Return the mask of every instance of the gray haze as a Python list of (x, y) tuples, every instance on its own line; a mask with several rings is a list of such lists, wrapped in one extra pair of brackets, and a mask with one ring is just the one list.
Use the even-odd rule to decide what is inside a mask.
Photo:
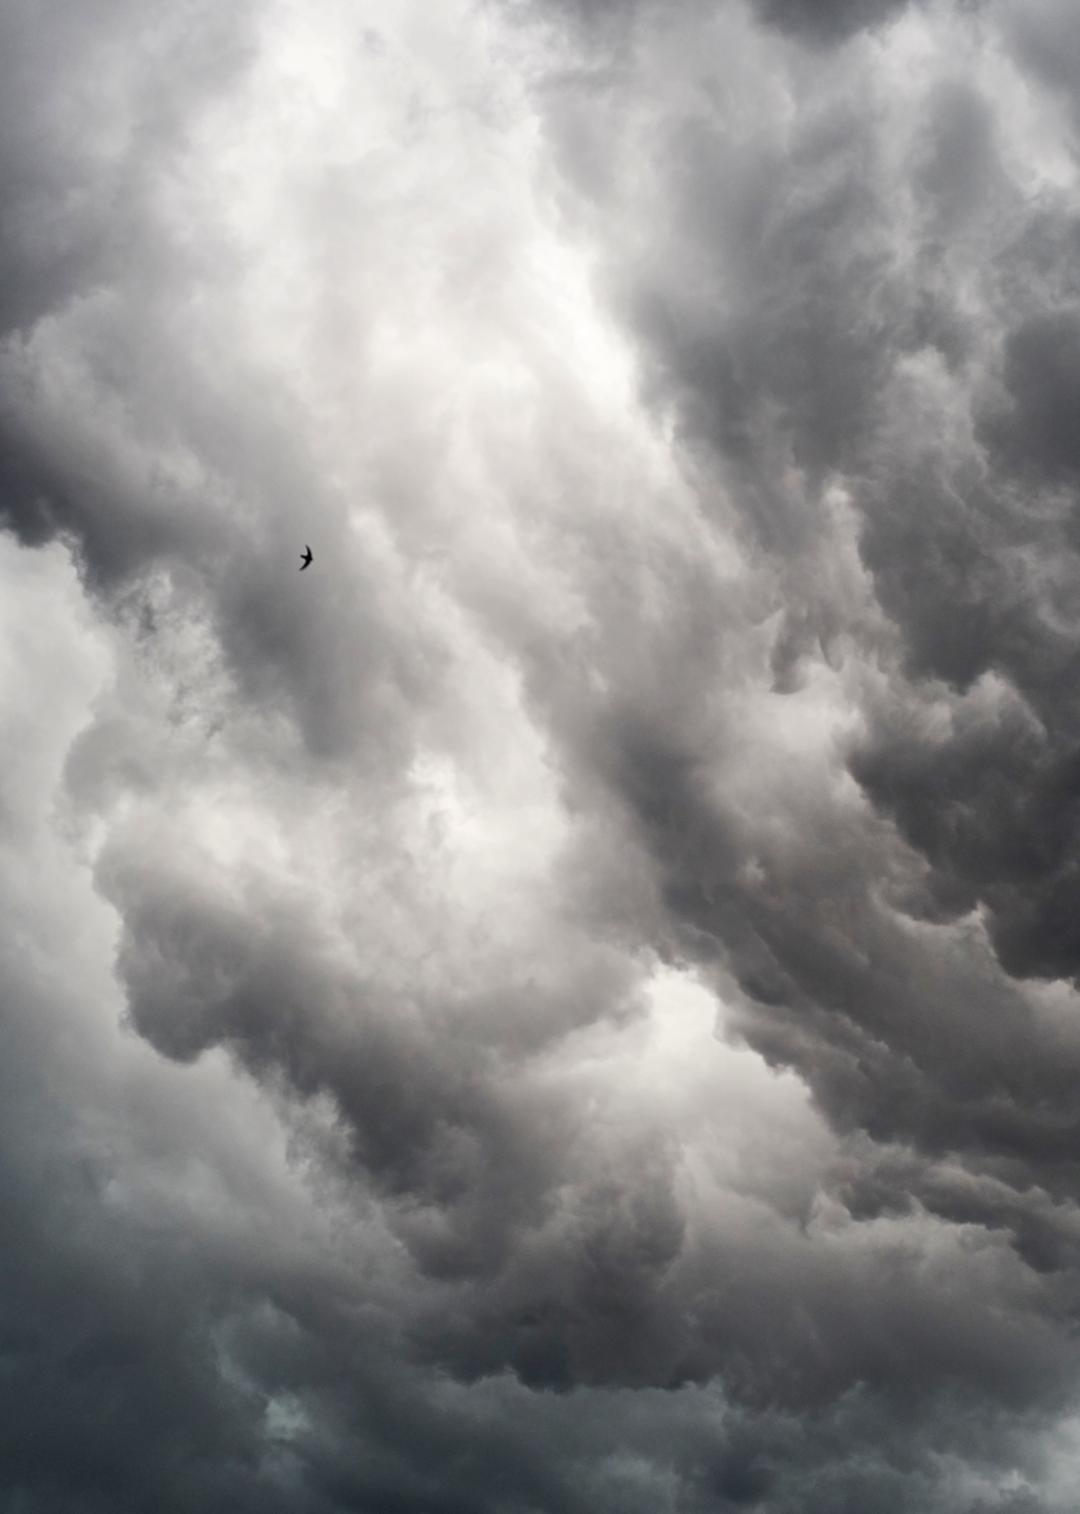
[(0, 20), (0, 1007), (0, 1503), (18, 1514), (1070, 1514), (1080, 1476), (1080, 37), (1072, 0), (672, 0), (244, 0), (9, 1)]

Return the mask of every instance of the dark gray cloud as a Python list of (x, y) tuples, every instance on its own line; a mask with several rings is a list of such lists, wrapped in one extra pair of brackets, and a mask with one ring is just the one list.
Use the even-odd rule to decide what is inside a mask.
[(757, 0), (757, 12), (766, 23), (799, 36), (826, 43), (836, 43), (860, 31), (876, 26), (892, 17), (907, 4), (909, 0), (827, 0), (819, 6), (804, 0)]
[[(678, 101), (656, 156), (681, 170), (656, 179), (661, 255), (630, 274), (627, 297), (645, 341), (655, 402), (672, 406), (688, 445), (707, 449), (719, 499), (725, 486), (764, 552), (784, 563), (784, 632), (777, 644), (777, 674), (790, 684), (792, 663), (846, 632), (881, 645), (860, 606), (848, 622), (831, 583), (819, 594), (814, 575), (833, 524), (821, 506), (833, 482), (843, 483), (877, 599), (901, 634), (900, 649), (915, 698), (959, 699), (951, 736), (912, 722), (910, 699), (869, 703), (873, 724), (852, 751), (852, 772), (934, 866), (926, 884), (938, 904), (954, 914), (982, 902), (1005, 967), (1019, 975), (1070, 976), (1072, 696), (1076, 648), (1068, 613), (1074, 575), (1066, 493), (1072, 471), (1073, 312), (1057, 291), (1068, 211), (1052, 211), (1050, 191), (1028, 211), (1028, 188), (1006, 173), (973, 54), (970, 80), (950, 70), (929, 78), (917, 106), (886, 123), (867, 86), (810, 88), (793, 73), (795, 128), (732, 141), (723, 112)], [(681, 753), (675, 770), (662, 765), (650, 781), (688, 831), (701, 829), (701, 802), (671, 800), (689, 768)], [(977, 47), (976, 33), (943, 16), (962, 46)], [(1001, 695), (973, 692), (984, 674), (1004, 679)], [(676, 885), (691, 898), (700, 884), (677, 865)], [(713, 871), (723, 855), (718, 836), (703, 850)], [(1046, 222), (1057, 218), (1056, 248), (1048, 249)], [(974, 291), (959, 296), (961, 279), (975, 279)], [(936, 696), (925, 680), (945, 680)]]
[(1006, 7), (1003, 13), (1004, 28), (1021, 63), (1041, 82), (1060, 92), (1065, 105), (1074, 104), (1076, 79), (1080, 70), (1080, 56), (1068, 6), (1060, 0), (1043, 0), (1038, 4), (1028, 7)]
[(0, 1482), (18, 1509), (589, 1511), (1064, 1511), (1074, 1503), (1080, 1039), (1075, 1032), (1076, 546), (1076, 226), (1062, 8), (882, 4), (431, 8), (390, 0), (361, 26), (331, 2), (307, 8), (13, 7), (4, 21), (1, 476), (5, 772), (0, 807), (4, 936), (3, 1267)]
[[(834, 46), (861, 32), (878, 27), (908, 6), (912, 0), (749, 0), (755, 17), (768, 27), (813, 46)], [(570, 18), (583, 27), (586, 36), (625, 55), (630, 33), (641, 12), (660, 12), (654, 0), (550, 0), (556, 15)], [(696, 7), (688, 3), (685, 8), (702, 21), (720, 7), (714, 6)]]
[[(851, 774), (916, 855), (908, 858), (836, 799), (785, 796), (796, 834), (748, 828), (743, 792), (729, 796), (738, 715), (700, 739), (690, 726), (618, 721), (611, 734), (619, 757), (603, 770), (644, 833), (689, 954), (726, 960), (751, 998), (741, 1024), (753, 1046), (803, 1071), (836, 1122), (934, 1154), (957, 1153), (1024, 1192), (1034, 1180), (1072, 1204), (1076, 1142), (1075, 1051), (1012, 978), (1074, 978), (1072, 945), (1073, 555), (1070, 529), (1072, 341), (1067, 197), (1048, 189), (1034, 201), (1001, 154), (1010, 119), (980, 90), (977, 35), (942, 11), (936, 20), (969, 54), (969, 79), (945, 58), (911, 105), (887, 117), (873, 91), (824, 71), (807, 94), (792, 74), (794, 125), (733, 139), (730, 113), (679, 85), (651, 147), (660, 171), (633, 178), (648, 185), (655, 236), (635, 265), (613, 258), (642, 347), (653, 403), (669, 412), (711, 484), (711, 506), (726, 524), (732, 504), (781, 584), (776, 692), (790, 698), (804, 688), (815, 656), (848, 670), (862, 728), (845, 742)], [(1052, 1242), (999, 1191), (991, 1208), (1035, 1266), (1069, 1268), (1067, 1242)], [(588, 181), (615, 226), (630, 224), (617, 169)], [(842, 560), (852, 533), (870, 581), (822, 578), (822, 559)], [(556, 106), (551, 131), (572, 165), (578, 139), (563, 136)], [(977, 908), (1003, 973), (980, 943), (982, 924), (960, 920)], [(888, 682), (859, 663), (869, 655), (889, 668)], [(863, 594), (868, 587), (889, 622), (877, 622)]]
[[(114, 277), (118, 263), (140, 278), (148, 273), (155, 249), (144, 241), (156, 175), (166, 172), (193, 117), (236, 77), (250, 57), (254, 39), (246, 4), (232, 9), (228, 19), (200, 4), (179, 13), (162, 4), (136, 10), (124, 0), (96, 0), (74, 12), (60, 5), (37, 6), (14, 0), (4, 17), (5, 69), (0, 170), (8, 211), (0, 244), (0, 327), (20, 330)], [(183, 247), (173, 244), (169, 254), (183, 258)], [(129, 44), (137, 33), (138, 53)]]

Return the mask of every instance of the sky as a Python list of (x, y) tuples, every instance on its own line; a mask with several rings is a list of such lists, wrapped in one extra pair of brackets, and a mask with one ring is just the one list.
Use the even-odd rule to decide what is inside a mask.
[(1080, 64), (1074, 0), (692, 0), (7, 0), (0, 18), (0, 1374), (0, 1490), (13, 1514), (1070, 1514), (1080, 1471)]

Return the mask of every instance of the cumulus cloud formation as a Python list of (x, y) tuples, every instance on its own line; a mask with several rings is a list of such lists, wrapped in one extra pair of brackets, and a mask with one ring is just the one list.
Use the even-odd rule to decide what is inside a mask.
[(1065, 4), (504, 1), (207, 4), (11, 4), (1, 22), (0, 653), (2, 920), (0, 1482), (19, 1511), (212, 1510), (817, 1514), (1065, 1514), (1080, 1455), (1080, 929), (1076, 926), (1080, 648), (1076, 414), (1080, 367), (1074, 28)]

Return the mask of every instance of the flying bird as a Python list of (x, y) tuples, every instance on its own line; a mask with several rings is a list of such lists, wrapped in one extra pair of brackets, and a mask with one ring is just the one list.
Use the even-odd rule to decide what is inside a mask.
[(313, 557), (310, 547), (305, 544), (305, 551), (302, 557), (302, 561), (300, 571), (304, 571), (311, 564)]

